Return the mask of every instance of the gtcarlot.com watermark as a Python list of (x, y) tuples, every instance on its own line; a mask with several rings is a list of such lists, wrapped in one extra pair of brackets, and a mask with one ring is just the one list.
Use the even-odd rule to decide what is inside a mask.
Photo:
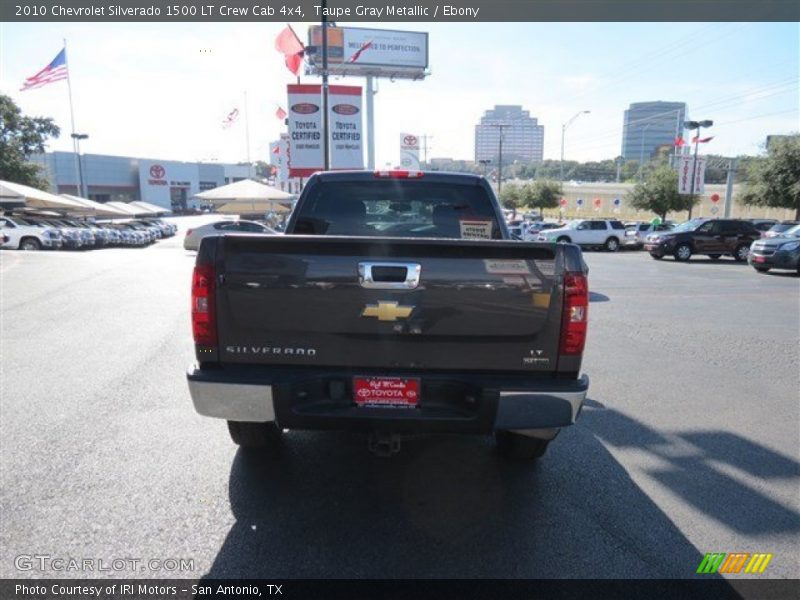
[(146, 559), (130, 557), (106, 559), (107, 558), (65, 557), (44, 554), (22, 554), (15, 557), (14, 562), (16, 569), (20, 571), (63, 572), (105, 573), (114, 572), (173, 572), (178, 573), (193, 572), (195, 568), (194, 560), (183, 558), (150, 558)]

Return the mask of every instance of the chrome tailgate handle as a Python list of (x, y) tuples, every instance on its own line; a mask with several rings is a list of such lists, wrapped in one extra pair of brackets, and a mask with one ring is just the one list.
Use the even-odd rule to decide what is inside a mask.
[(417, 263), (389, 262), (359, 262), (358, 267), (359, 283), (362, 287), (372, 289), (415, 289), (419, 283), (421, 271), (421, 265)]

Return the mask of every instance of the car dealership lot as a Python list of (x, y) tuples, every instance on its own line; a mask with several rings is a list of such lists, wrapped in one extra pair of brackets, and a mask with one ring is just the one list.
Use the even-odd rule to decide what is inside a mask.
[(706, 552), (768, 552), (774, 555), (765, 576), (798, 577), (800, 548), (798, 350), (800, 279), (792, 274), (759, 275), (749, 266), (730, 260), (655, 261), (643, 252), (587, 252), (591, 294), (589, 339), (583, 368), (591, 376), (590, 400), (576, 426), (563, 432), (538, 466), (505, 463), (494, 454), (488, 437), (418, 437), (405, 441), (401, 454), (389, 460), (369, 455), (362, 435), (292, 432), (281, 461), (249, 457), (231, 444), (224, 423), (196, 416), (187, 391), (183, 370), (193, 359), (189, 320), (189, 283), (194, 254), (181, 249), (182, 233), (142, 250), (110, 249), (102, 253), (0, 252), (2, 384), (0, 391), (0, 507), (1, 576), (91, 576), (99, 573), (17, 570), (14, 557), (26, 555), (104, 559), (192, 559), (194, 571), (179, 573), (143, 567), (98, 575), (321, 577), (690, 577)]

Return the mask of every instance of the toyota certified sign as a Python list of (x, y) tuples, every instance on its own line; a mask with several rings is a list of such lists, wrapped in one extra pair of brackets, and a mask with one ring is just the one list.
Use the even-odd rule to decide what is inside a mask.
[(420, 148), (418, 135), (405, 133), (400, 133), (400, 164), (404, 169), (413, 170), (420, 170), (419, 153)]
[(158, 164), (154, 164), (150, 167), (149, 172), (152, 178), (157, 179), (163, 179), (165, 175), (165, 171), (164, 167)]
[(404, 136), (403, 141), (406, 146), (417, 146), (418, 144), (418, 140), (416, 136), (412, 135), (408, 135)]

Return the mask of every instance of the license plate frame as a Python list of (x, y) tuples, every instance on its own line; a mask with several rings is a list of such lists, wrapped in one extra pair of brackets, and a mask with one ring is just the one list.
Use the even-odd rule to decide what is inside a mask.
[(370, 408), (405, 409), (418, 407), (421, 399), (421, 379), (416, 377), (354, 376), (352, 381), (353, 385), (353, 400), (358, 407)]

